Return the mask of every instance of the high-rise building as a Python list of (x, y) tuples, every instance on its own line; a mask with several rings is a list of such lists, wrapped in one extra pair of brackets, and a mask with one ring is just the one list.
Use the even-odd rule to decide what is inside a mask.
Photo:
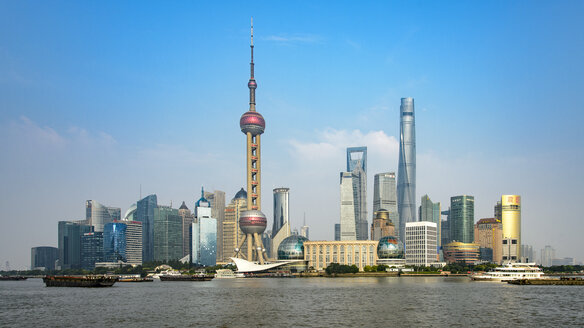
[(446, 244), (450, 243), (452, 241), (450, 237), (450, 232), (449, 221), (448, 221), (450, 213), (450, 207), (448, 210), (440, 212), (442, 216), (446, 216), (446, 219), (441, 221), (441, 244), (440, 242), (441, 247)]
[(454, 241), (443, 245), (442, 247), (444, 255), (444, 259), (449, 263), (458, 263), (473, 264), (479, 261), (480, 251), (480, 245), (473, 243), (465, 243)]
[(88, 233), (84, 233), (81, 237), (81, 268), (87, 270), (94, 270), (96, 262), (103, 262), (104, 258), (103, 237), (103, 232), (90, 232)]
[(267, 225), (267, 220), (265, 216), (261, 211), (261, 145), (260, 138), (265, 129), (265, 121), (262, 115), (256, 111), (255, 92), (257, 85), (254, 76), (254, 71), (253, 52), (254, 48), (253, 41), (253, 21), (252, 19), (251, 34), (251, 50), (250, 79), (248, 83), (248, 87), (250, 91), (249, 111), (245, 112), (240, 119), (240, 127), (242, 132), (246, 135), (247, 141), (246, 145), (247, 159), (247, 211), (241, 214), (239, 221), (239, 226), (245, 235), (245, 238), (237, 248), (237, 254), (243, 256), (239, 251), (243, 245), (244, 241), (247, 240), (247, 252), (246, 256), (247, 260), (252, 261), (254, 257), (258, 260), (260, 264), (264, 264), (265, 250), (260, 237), (265, 230)]
[[(243, 233), (239, 227), (239, 220), (242, 213), (247, 210), (247, 193), (242, 187), (235, 195), (228, 206), (225, 208), (225, 212), (223, 224), (223, 242), (222, 247), (223, 259), (218, 258), (218, 262), (230, 262), (229, 257), (236, 256), (239, 251), (235, 252), (243, 237)], [(245, 254), (245, 249), (240, 250)], [(246, 248), (246, 245), (241, 246)]]
[(271, 239), (271, 254), (277, 254), (278, 247), (283, 240), (291, 235), (291, 230), (289, 218), (289, 188), (275, 188), (273, 190), (274, 218)]
[(352, 174), (349, 172), (341, 172), (340, 175), (340, 240), (356, 240), (356, 220), (354, 207), (353, 184)]
[(521, 257), (521, 205), (520, 196), (516, 195), (502, 195), (501, 204), (501, 217), (503, 238), (502, 241), (502, 260), (505, 261), (515, 262), (520, 261)]
[(131, 265), (143, 265), (142, 256), (142, 223), (138, 221), (124, 221), (127, 227), (126, 230), (126, 262)]
[(179, 215), (178, 210), (167, 206), (158, 205), (154, 210), (154, 237), (153, 241), (154, 261), (163, 261), (178, 260), (182, 258), (182, 219)]
[[(394, 172), (387, 172), (375, 174), (374, 179), (373, 202), (373, 211), (374, 213), (380, 210), (387, 210), (389, 213), (389, 218), (394, 226), (398, 228), (395, 235), (399, 237), (399, 218), (397, 206), (396, 178)], [(375, 218), (375, 213), (373, 217)]]
[(336, 241), (340, 241), (341, 239), (341, 225), (338, 223), (334, 225), (334, 240)]
[(138, 201), (135, 216), (135, 220), (142, 223), (142, 248), (143, 246), (142, 255), (142, 260), (145, 262), (154, 261), (154, 211), (157, 207), (157, 196), (154, 194), (146, 197)]
[(95, 232), (103, 232), (104, 225), (111, 222), (115, 220), (120, 220), (121, 212), (121, 208), (112, 207), (108, 207), (101, 204), (94, 200), (86, 200), (86, 224), (93, 226)]
[(31, 247), (31, 270), (55, 270), (55, 262), (58, 260), (59, 252), (58, 248), (45, 246), (38, 247)]
[(452, 241), (456, 241), (464, 243), (473, 243), (474, 239), (474, 196), (462, 195), (451, 197), (450, 213), (448, 217), (450, 238)]
[(400, 109), (400, 136), (399, 157), (398, 174), (397, 195), (399, 218), (399, 235), (403, 236), (406, 222), (416, 222), (416, 202), (415, 198), (416, 174), (416, 154), (415, 131), (414, 102), (414, 98), (402, 98)]
[(309, 226), (306, 225), (306, 218), (304, 215), (303, 226), (301, 227), (300, 234), (301, 236), (307, 239), (309, 239)]
[(421, 197), (421, 204), (419, 208), (419, 212), (418, 216), (420, 221), (433, 222), (437, 224), (438, 240), (437, 238), (439, 248), (441, 245), (441, 206), (440, 202), (433, 203), (427, 194)]
[(347, 150), (347, 172), (352, 173), (352, 183), (355, 225), (356, 240), (368, 240), (367, 200), (367, 147), (349, 147)]
[(374, 212), (374, 217), (373, 222), (371, 225), (371, 240), (375, 240), (379, 241), (382, 237), (391, 236), (395, 236), (395, 226), (389, 218), (390, 214), (388, 210), (382, 209)]
[(195, 264), (206, 266), (215, 266), (217, 258), (216, 256), (217, 242), (217, 220), (211, 216), (212, 214), (212, 210), (209, 201), (204, 196), (204, 191), (201, 192), (201, 198), (195, 203), (195, 218), (192, 224), (192, 257), (191, 262)]
[(524, 263), (532, 263), (536, 262), (536, 259), (534, 250), (532, 246), (530, 245), (521, 245), (521, 262)]
[(103, 235), (103, 240), (104, 262), (116, 262), (121, 261), (131, 265), (142, 265), (142, 226), (141, 222), (135, 221), (115, 221), (105, 225)]
[(103, 243), (104, 261), (107, 262), (119, 262), (117, 261), (127, 262), (127, 226), (125, 222), (119, 221), (107, 223), (104, 227), (103, 236)]
[[(205, 192), (204, 196), (209, 202), (211, 206), (211, 217), (216, 218), (217, 222), (217, 253), (216, 257), (219, 262), (224, 258), (223, 249), (223, 224), (225, 217), (225, 208), (226, 204), (225, 199), (225, 191), (215, 190), (213, 193), (209, 192)], [(231, 256), (231, 254), (228, 255)]]
[(58, 221), (58, 238), (59, 260), (59, 264), (57, 269), (77, 269), (81, 268), (81, 236), (86, 233), (92, 232), (93, 227), (88, 225), (77, 222), (65, 221)]
[(136, 219), (137, 204), (135, 203), (130, 206), (130, 207), (126, 212), (123, 218), (124, 221), (135, 221)]
[(184, 201), (183, 201), (178, 211), (179, 215), (182, 219), (182, 240), (183, 244), (182, 251), (182, 256), (184, 257), (191, 254), (191, 228), (194, 218), (193, 213), (189, 210)]
[(405, 230), (405, 256), (407, 265), (424, 266), (429, 266), (438, 261), (437, 244), (437, 224), (433, 222), (407, 222)]
[(552, 266), (552, 261), (555, 257), (555, 250), (552, 246), (548, 245), (546, 245), (540, 252), (540, 264), (545, 267), (549, 267)]
[(482, 248), (492, 249), (492, 262), (500, 264), (502, 259), (502, 225), (500, 221), (495, 218), (483, 218), (478, 221), (475, 225), (474, 230), (474, 243), (478, 244)]

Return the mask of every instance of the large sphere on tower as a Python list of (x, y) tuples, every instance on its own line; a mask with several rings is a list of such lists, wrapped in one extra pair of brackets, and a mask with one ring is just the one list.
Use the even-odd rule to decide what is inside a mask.
[(257, 112), (253, 111), (249, 111), (244, 113), (241, 117), (240, 121), (240, 125), (241, 131), (246, 135), (249, 131), (253, 135), (259, 135), (263, 133), (265, 129), (265, 121), (262, 115)]
[(267, 220), (265, 215), (261, 211), (255, 210), (249, 210), (241, 213), (239, 221), (239, 225), (241, 230), (246, 234), (252, 234), (256, 233), (261, 234), (265, 231), (267, 224)]

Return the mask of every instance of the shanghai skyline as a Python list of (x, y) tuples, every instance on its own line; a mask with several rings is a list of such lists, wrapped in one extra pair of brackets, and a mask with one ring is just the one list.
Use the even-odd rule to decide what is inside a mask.
[[(344, 171), (346, 147), (368, 147), (367, 212), (372, 214), (373, 176), (377, 173), (398, 171), (399, 99), (412, 96), (416, 104), (416, 141), (417, 155), (416, 206), (425, 193), (447, 210), (450, 197), (465, 194), (475, 196), (475, 221), (493, 216), (493, 207), (503, 193), (522, 196), (522, 241), (538, 250), (552, 244), (560, 257), (569, 256), (583, 261), (582, 223), (577, 206), (584, 177), (578, 165), (584, 158), (584, 138), (577, 124), (581, 120), (584, 46), (583, 24), (576, 15), (584, 6), (579, 2), (546, 3), (422, 3), (418, 5), (394, 3), (344, 4), (232, 4), (224, 5), (180, 3), (165, 5), (54, 3), (0, 3), (0, 25), (5, 33), (0, 34), (0, 66), (1, 150), (3, 154), (0, 173), (3, 178), (0, 266), (9, 261), (13, 269), (28, 265), (31, 246), (56, 246), (57, 221), (83, 219), (86, 199), (125, 210), (142, 195), (157, 194), (160, 204), (171, 204), (177, 209), (183, 200), (192, 211), (200, 189), (225, 191), (227, 201), (246, 183), (244, 146), (237, 120), (248, 105), (249, 51), (249, 17), (254, 16), (258, 110), (269, 122), (262, 144), (263, 193), (278, 187), (290, 187), (290, 220), (293, 228), (300, 228), (305, 212), (312, 240), (333, 239), (333, 225), (339, 222), (338, 172)], [(271, 197), (264, 197), (262, 204), (271, 229)]]

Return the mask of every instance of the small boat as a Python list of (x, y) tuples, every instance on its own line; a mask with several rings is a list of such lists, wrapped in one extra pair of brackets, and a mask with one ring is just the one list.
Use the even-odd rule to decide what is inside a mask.
[(43, 278), (43, 280), (47, 287), (110, 287), (114, 285), (118, 281), (118, 277), (114, 276), (97, 275), (75, 276), (48, 276), (48, 275)]
[(159, 277), (161, 281), (209, 281), (213, 279), (213, 276), (201, 275), (186, 275), (183, 274), (179, 275), (160, 275), (160, 277)]
[(235, 278), (243, 278), (246, 276), (242, 273), (234, 273), (232, 270), (228, 269), (217, 269), (215, 274), (214, 277), (218, 279)]
[(478, 274), (474, 274), (470, 276), (472, 280), (479, 281), (492, 281), (505, 282), (518, 279), (542, 279), (544, 272), (534, 263), (507, 263), (501, 267), (497, 267), (492, 271), (486, 272)]
[(28, 277), (18, 276), (0, 276), (0, 281), (13, 281), (26, 280), (27, 278)]

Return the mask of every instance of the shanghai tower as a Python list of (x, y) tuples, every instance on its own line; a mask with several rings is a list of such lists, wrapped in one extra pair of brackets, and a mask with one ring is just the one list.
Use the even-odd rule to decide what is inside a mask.
[(399, 157), (398, 174), (397, 195), (399, 219), (399, 238), (403, 243), (405, 240), (405, 226), (406, 222), (412, 222), (416, 221), (415, 189), (416, 181), (416, 156), (415, 133), (414, 98), (402, 98), (400, 109), (400, 134)]

